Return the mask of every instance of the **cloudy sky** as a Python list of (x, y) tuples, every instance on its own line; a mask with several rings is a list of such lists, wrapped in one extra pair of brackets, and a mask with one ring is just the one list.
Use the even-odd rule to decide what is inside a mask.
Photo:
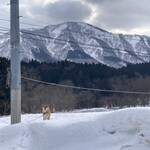
[[(21, 18), (21, 22), (24, 22), (44, 26), (48, 24), (56, 24), (69, 21), (76, 21), (89, 23), (93, 25), (113, 33), (134, 34), (141, 34), (150, 35), (150, 0), (20, 0), (20, 12)], [(9, 19), (9, 13), (3, 11), (1, 10), (9, 11), (10, 5), (6, 5), (11, 2), (8, 0), (0, 0), (0, 19)], [(0, 27), (5, 26), (9, 26), (9, 22), (4, 21), (0, 21)], [(33, 28), (34, 26), (25, 25), (21, 25), (22, 28)], [(42, 23), (37, 22), (29, 20), (29, 18), (41, 21)]]

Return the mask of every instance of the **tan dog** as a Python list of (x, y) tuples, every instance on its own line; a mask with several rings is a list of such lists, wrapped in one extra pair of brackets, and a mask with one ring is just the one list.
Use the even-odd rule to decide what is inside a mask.
[(43, 103), (42, 108), (43, 116), (43, 120), (49, 120), (51, 115), (51, 114), (50, 110), (49, 105), (44, 105)]

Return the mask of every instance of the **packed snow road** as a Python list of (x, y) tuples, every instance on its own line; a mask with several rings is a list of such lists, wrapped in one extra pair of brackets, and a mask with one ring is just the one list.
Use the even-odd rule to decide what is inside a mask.
[(13, 125), (9, 125), (10, 117), (0, 117), (0, 150), (150, 150), (150, 108), (128, 108), (130, 109), (125, 109), (113, 111), (99, 112), (93, 112), (95, 111), (85, 113), (77, 111), (75, 111), (79, 113), (72, 112), (68, 113), (58, 113), (52, 114), (51, 119), (47, 121), (42, 121), (42, 114), (38, 114), (22, 115), (22, 123)]

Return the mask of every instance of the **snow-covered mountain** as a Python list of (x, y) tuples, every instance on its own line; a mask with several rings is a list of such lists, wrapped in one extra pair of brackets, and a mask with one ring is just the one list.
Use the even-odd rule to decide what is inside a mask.
[[(25, 61), (35, 60), (40, 61), (50, 62), (62, 60), (66, 59), (74, 62), (81, 63), (87, 62), (88, 63), (102, 63), (116, 68), (124, 66), (129, 63), (133, 64), (146, 62), (150, 62), (150, 37), (137, 35), (131, 35), (113, 34), (101, 29), (85, 23), (79, 22), (69, 22), (56, 25), (51, 25), (40, 29), (24, 30), (21, 31), (21, 59)], [(9, 33), (4, 33), (6, 34), (0, 35), (0, 56), (10, 58), (10, 37)]]

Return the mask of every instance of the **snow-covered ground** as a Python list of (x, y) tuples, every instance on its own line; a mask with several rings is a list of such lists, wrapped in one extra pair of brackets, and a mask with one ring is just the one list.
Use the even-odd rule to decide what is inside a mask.
[(106, 111), (100, 111), (96, 110), (96, 112), (92, 111), (88, 112), (89, 111), (62, 113), (56, 113), (51, 115), (51, 119), (47, 121), (42, 121), (42, 114), (38, 114), (22, 115), (22, 123), (13, 125), (10, 125), (10, 117), (0, 117), (0, 150), (150, 150), (150, 108), (129, 108), (120, 110)]

